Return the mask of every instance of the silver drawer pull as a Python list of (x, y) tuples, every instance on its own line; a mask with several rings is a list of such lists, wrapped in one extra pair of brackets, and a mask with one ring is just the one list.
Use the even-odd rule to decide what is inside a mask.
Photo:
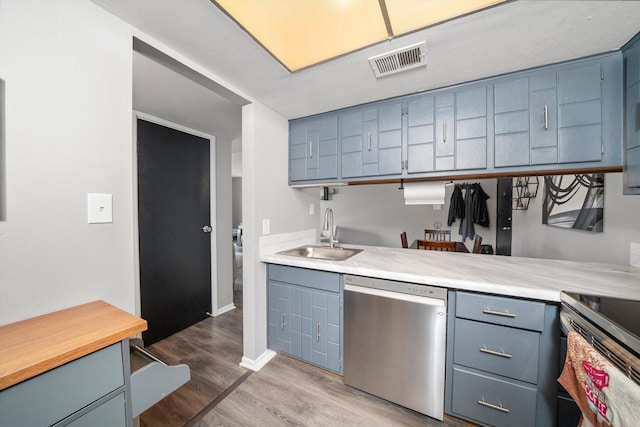
[(499, 406), (495, 405), (492, 404), (484, 401), (483, 397), (482, 400), (477, 401), (477, 403), (483, 406), (500, 411), (505, 413), (509, 413), (511, 411), (510, 410), (504, 407), (503, 407), (501, 403), (499, 403)]
[(493, 350), (487, 349), (484, 345), (483, 348), (480, 348), (480, 352), (481, 352), (501, 357), (508, 358), (508, 359), (512, 358), (512, 355), (505, 353), (504, 350), (500, 351), (500, 352)]
[(283, 313), (281, 314), (280, 329), (283, 331), (286, 324), (285, 317), (285, 313)]
[(319, 342), (320, 338), (320, 323), (318, 322), (316, 326), (316, 341)]
[(500, 316), (512, 318), (516, 318), (516, 314), (514, 314), (507, 312), (501, 312), (492, 310), (488, 308), (482, 310), (482, 312), (485, 314)]

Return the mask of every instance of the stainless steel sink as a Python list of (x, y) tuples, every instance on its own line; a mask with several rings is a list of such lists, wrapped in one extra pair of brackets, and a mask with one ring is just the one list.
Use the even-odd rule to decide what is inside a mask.
[(332, 248), (323, 246), (308, 245), (280, 252), (277, 254), (315, 259), (329, 260), (336, 261), (343, 261), (361, 252), (361, 249), (357, 249), (337, 247)]

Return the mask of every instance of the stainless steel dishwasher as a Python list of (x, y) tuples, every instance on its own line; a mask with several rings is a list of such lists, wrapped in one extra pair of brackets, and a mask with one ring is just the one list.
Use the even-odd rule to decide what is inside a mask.
[(443, 420), (444, 400), (447, 292), (442, 288), (348, 275), (344, 275), (344, 382), (348, 385), (437, 419)]

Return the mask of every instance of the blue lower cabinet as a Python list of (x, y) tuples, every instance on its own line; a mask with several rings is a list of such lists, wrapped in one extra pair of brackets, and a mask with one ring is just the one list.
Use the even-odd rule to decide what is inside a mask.
[(557, 403), (557, 378), (559, 374), (559, 353), (560, 335), (558, 321), (558, 306), (544, 302), (459, 291), (449, 291), (448, 306), (445, 406), (445, 413), (485, 426), (525, 426), (552, 427), (556, 425)]
[(342, 374), (342, 278), (339, 274), (275, 265), (268, 265), (268, 344), (270, 349), (287, 354), (331, 371)]

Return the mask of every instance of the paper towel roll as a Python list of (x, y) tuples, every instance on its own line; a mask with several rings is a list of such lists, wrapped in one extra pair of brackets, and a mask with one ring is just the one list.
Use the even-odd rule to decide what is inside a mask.
[(405, 204), (408, 205), (433, 204), (444, 204), (445, 198), (445, 182), (416, 182), (414, 183), (404, 183), (404, 190)]

